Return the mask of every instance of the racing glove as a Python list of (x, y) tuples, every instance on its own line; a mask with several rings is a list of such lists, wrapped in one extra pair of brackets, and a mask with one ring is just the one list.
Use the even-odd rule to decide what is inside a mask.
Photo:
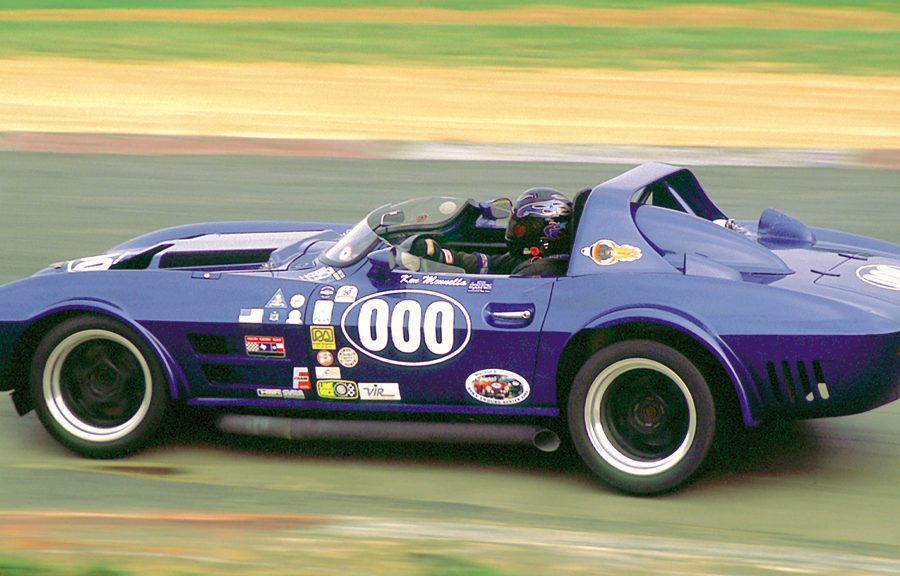
[(441, 248), (439, 244), (432, 238), (417, 238), (410, 248), (410, 253), (417, 257), (424, 258), (441, 263), (452, 265), (455, 259), (451, 250)]

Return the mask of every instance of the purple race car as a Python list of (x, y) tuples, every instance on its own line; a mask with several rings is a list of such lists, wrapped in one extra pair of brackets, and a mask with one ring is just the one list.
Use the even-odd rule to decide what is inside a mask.
[(422, 235), (439, 239), (442, 249), (502, 253), (511, 204), (442, 197), (413, 200), (376, 209), (354, 226), (295, 222), (236, 222), (189, 225), (147, 234), (92, 257), (60, 263), (0, 289), (0, 390), (9, 390), (20, 414), (35, 410), (52, 435), (69, 448), (91, 457), (113, 457), (141, 448), (165, 425), (165, 414), (174, 404), (215, 407), (226, 413), (219, 422), (225, 430), (281, 436), (504, 442), (530, 441), (547, 450), (557, 448), (563, 427), (588, 466), (605, 482), (626, 492), (647, 494), (668, 491), (691, 478), (706, 457), (722, 420), (752, 425), (772, 419), (836, 416), (869, 410), (896, 399), (900, 390), (900, 246), (881, 241), (807, 226), (775, 210), (765, 210), (757, 222), (733, 222), (709, 199), (690, 170), (651, 162), (577, 195), (569, 214), (562, 276), (471, 274), (449, 263), (420, 258), (410, 249)]

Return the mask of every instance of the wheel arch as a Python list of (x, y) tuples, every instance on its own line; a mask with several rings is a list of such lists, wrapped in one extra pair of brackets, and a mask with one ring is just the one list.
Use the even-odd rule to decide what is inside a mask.
[(29, 374), (32, 361), (38, 346), (48, 332), (61, 323), (73, 318), (84, 316), (104, 317), (119, 322), (139, 335), (152, 350), (163, 369), (170, 399), (176, 400), (182, 397), (184, 377), (174, 360), (155, 336), (119, 309), (104, 303), (86, 301), (68, 302), (48, 310), (33, 319), (16, 341), (4, 380), (13, 384), (13, 399), (17, 412), (22, 416), (34, 408), (29, 388)]
[(577, 372), (587, 359), (599, 350), (614, 343), (630, 340), (652, 340), (671, 347), (693, 361), (707, 379), (717, 399), (725, 401), (725, 408), (732, 411), (735, 415), (739, 412), (745, 425), (752, 426), (759, 423), (754, 416), (748, 392), (739, 373), (740, 368), (727, 346), (698, 323), (669, 311), (653, 309), (630, 309), (616, 312), (594, 320), (572, 336), (565, 345), (557, 369), (557, 401), (559, 406), (566, 406), (568, 393)]

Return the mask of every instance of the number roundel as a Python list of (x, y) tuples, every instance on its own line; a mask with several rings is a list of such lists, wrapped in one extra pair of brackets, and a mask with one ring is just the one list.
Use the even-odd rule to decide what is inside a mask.
[[(395, 290), (372, 294), (353, 303), (341, 316), (341, 329), (345, 337), (365, 355), (385, 363), (408, 366), (425, 366), (437, 364), (453, 358), (465, 348), (471, 336), (471, 321), (469, 315), (459, 302), (443, 294), (422, 290)], [(413, 294), (418, 295), (415, 300), (404, 296)]]

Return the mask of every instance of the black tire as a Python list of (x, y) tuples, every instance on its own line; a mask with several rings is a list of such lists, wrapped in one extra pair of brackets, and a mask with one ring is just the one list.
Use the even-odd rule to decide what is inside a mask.
[(713, 396), (701, 372), (684, 356), (674, 349), (654, 341), (636, 340), (616, 343), (598, 351), (586, 361), (575, 377), (568, 400), (568, 424), (573, 443), (584, 462), (604, 482), (619, 490), (632, 494), (651, 495), (670, 491), (690, 479), (706, 458), (715, 436), (716, 414)]
[(81, 316), (63, 322), (48, 332), (35, 351), (30, 372), (30, 383), (36, 411), (43, 425), (61, 444), (78, 453), (93, 458), (112, 458), (136, 451), (144, 446), (160, 428), (168, 401), (168, 393), (164, 372), (154, 352), (137, 333), (109, 317)]

